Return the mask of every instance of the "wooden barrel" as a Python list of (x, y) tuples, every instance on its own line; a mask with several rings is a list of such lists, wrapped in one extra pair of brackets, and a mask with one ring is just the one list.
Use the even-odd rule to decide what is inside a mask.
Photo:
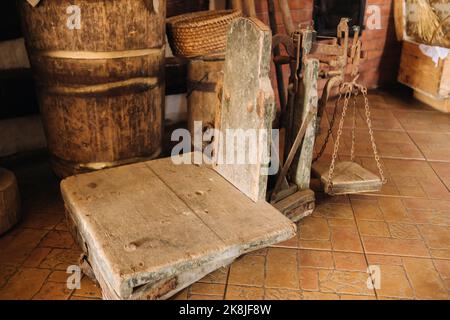
[(0, 236), (12, 228), (20, 219), (20, 200), (18, 187), (16, 179), (13, 173), (5, 169), (0, 168)]
[[(221, 103), (220, 93), (222, 88), (223, 71), (225, 60), (224, 55), (212, 55), (190, 59), (188, 67), (188, 128), (193, 138), (195, 134), (203, 134), (209, 129), (214, 129), (215, 123), (216, 111)], [(202, 122), (201, 126), (195, 126), (195, 122)]]
[(77, 173), (106, 168), (154, 158), (160, 154), (162, 142), (164, 107), (165, 0), (42, 0), (34, 8), (25, 1), (20, 1), (22, 22), (31, 63), (36, 77), (41, 110), (54, 170), (59, 176), (64, 177)]

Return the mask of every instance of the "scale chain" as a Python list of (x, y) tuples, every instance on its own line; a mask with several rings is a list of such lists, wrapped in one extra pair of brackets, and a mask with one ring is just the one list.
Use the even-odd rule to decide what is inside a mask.
[(332, 193), (334, 172), (340, 146), (341, 136), (342, 138), (345, 120), (351, 98), (353, 97), (354, 107), (352, 136), (351, 159), (353, 162), (355, 158), (356, 128), (356, 118), (357, 98), (360, 92), (361, 92), (364, 98), (365, 108), (366, 122), (369, 130), (369, 134), (375, 159), (379, 172), (382, 183), (386, 185), (387, 180), (384, 174), (383, 167), (381, 163), (381, 158), (379, 155), (373, 130), (373, 129), (367, 88), (354, 82), (343, 83), (340, 87), (339, 92), (339, 100), (344, 95), (344, 101), (343, 110), (339, 125), (331, 163), (328, 178), (328, 188)]
[(368, 92), (366, 87), (361, 86), (360, 89), (364, 97), (365, 103), (365, 107), (367, 123), (369, 129), (369, 133), (375, 158), (376, 162), (380, 175), (383, 184), (387, 184), (387, 180), (384, 174), (383, 167), (381, 163), (381, 159), (379, 155), (374, 135), (373, 130), (370, 107), (368, 97)]
[(353, 117), (352, 136), (351, 156), (351, 161), (354, 162), (355, 160), (355, 154), (356, 136), (357, 116), (357, 100), (359, 92), (356, 90), (353, 96)]
[[(340, 121), (337, 135), (333, 153), (332, 160), (330, 167), (328, 181), (328, 188), (331, 192), (333, 188), (333, 182), (332, 182), (334, 175), (335, 166), (340, 146), (340, 141), (343, 131), (344, 123), (348, 108), (350, 97), (351, 99), (353, 89), (352, 84), (348, 83), (343, 83), (340, 89), (340, 94), (344, 93), (345, 95), (342, 115)], [(347, 91), (342, 92), (347, 86)]]
[(329, 124), (329, 128), (325, 139), (320, 151), (318, 153), (316, 157), (314, 158), (313, 163), (315, 163), (322, 158), (323, 155), (328, 145), (330, 139), (333, 132), (333, 129), (336, 121), (337, 113), (340, 103), (342, 99), (342, 95), (339, 91), (339, 96), (335, 104), (335, 107), (333, 112), (333, 116)]

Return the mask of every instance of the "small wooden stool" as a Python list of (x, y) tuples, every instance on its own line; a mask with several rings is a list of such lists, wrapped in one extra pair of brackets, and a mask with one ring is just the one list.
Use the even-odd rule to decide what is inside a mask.
[(18, 188), (17, 181), (14, 174), (6, 169), (0, 168), (0, 236), (12, 228), (20, 219), (20, 201), (19, 192)]

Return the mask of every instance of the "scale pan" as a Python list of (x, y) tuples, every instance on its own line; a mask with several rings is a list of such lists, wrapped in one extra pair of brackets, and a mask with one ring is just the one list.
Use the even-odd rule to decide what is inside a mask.
[(380, 178), (360, 165), (354, 162), (338, 162), (335, 166), (333, 181), (333, 187), (331, 191), (329, 188), (329, 165), (322, 163), (315, 163), (312, 168), (315, 175), (320, 178), (323, 185), (325, 193), (335, 196), (341, 195), (380, 192), (383, 184)]

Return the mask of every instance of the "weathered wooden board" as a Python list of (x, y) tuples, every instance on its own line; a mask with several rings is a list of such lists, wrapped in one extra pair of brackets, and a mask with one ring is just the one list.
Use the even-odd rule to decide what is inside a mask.
[(339, 195), (354, 194), (368, 192), (377, 192), (381, 190), (382, 186), (382, 182), (380, 178), (358, 164), (353, 162), (340, 162), (336, 164), (334, 172), (333, 183), (333, 187), (330, 191), (328, 187), (329, 175), (329, 164), (326, 164), (318, 162), (313, 165), (313, 171), (317, 176), (321, 178), (321, 181), (325, 188), (326, 193), (334, 195)]
[(122, 299), (160, 299), (167, 298), (243, 254), (289, 239), (295, 235), (296, 229), (292, 223), (266, 202), (254, 203), (209, 167), (190, 165), (174, 165), (170, 158), (71, 177), (62, 182), (62, 192), (73, 229), (103, 289), (105, 298)]
[[(263, 163), (269, 160), (272, 124), (275, 114), (275, 104), (274, 93), (270, 80), (271, 40), (271, 30), (256, 18), (242, 18), (233, 22), (229, 32), (224, 73), (223, 98), (220, 114), (216, 126), (222, 133), (217, 140), (217, 156), (215, 169), (224, 177), (255, 202), (266, 199), (268, 163)], [(250, 144), (246, 138), (246, 133), (256, 133), (257, 139), (255, 151), (250, 151)], [(245, 161), (227, 161), (233, 157), (236, 160), (240, 157), (245, 157)], [(260, 133), (265, 131), (267, 139), (262, 139)], [(232, 131), (236, 136), (226, 134)], [(254, 161), (249, 161), (249, 158), (254, 156)], [(235, 143), (239, 140), (245, 143)]]
[(298, 110), (299, 114), (296, 120), (296, 131), (300, 130), (301, 123), (306, 120), (306, 118), (309, 112), (314, 112), (315, 115), (313, 120), (308, 127), (304, 138), (302, 147), (299, 151), (296, 163), (294, 167), (294, 182), (299, 188), (299, 190), (307, 190), (310, 188), (311, 172), (311, 167), (313, 158), (315, 141), (316, 139), (316, 132), (318, 104), (318, 86), (319, 68), (320, 64), (318, 60), (314, 59), (307, 59), (304, 64), (304, 69), (299, 96), (302, 102), (302, 110)]
[(20, 199), (17, 181), (14, 174), (6, 169), (0, 168), (0, 235), (1, 235), (13, 227), (19, 220), (21, 216), (20, 211)]

